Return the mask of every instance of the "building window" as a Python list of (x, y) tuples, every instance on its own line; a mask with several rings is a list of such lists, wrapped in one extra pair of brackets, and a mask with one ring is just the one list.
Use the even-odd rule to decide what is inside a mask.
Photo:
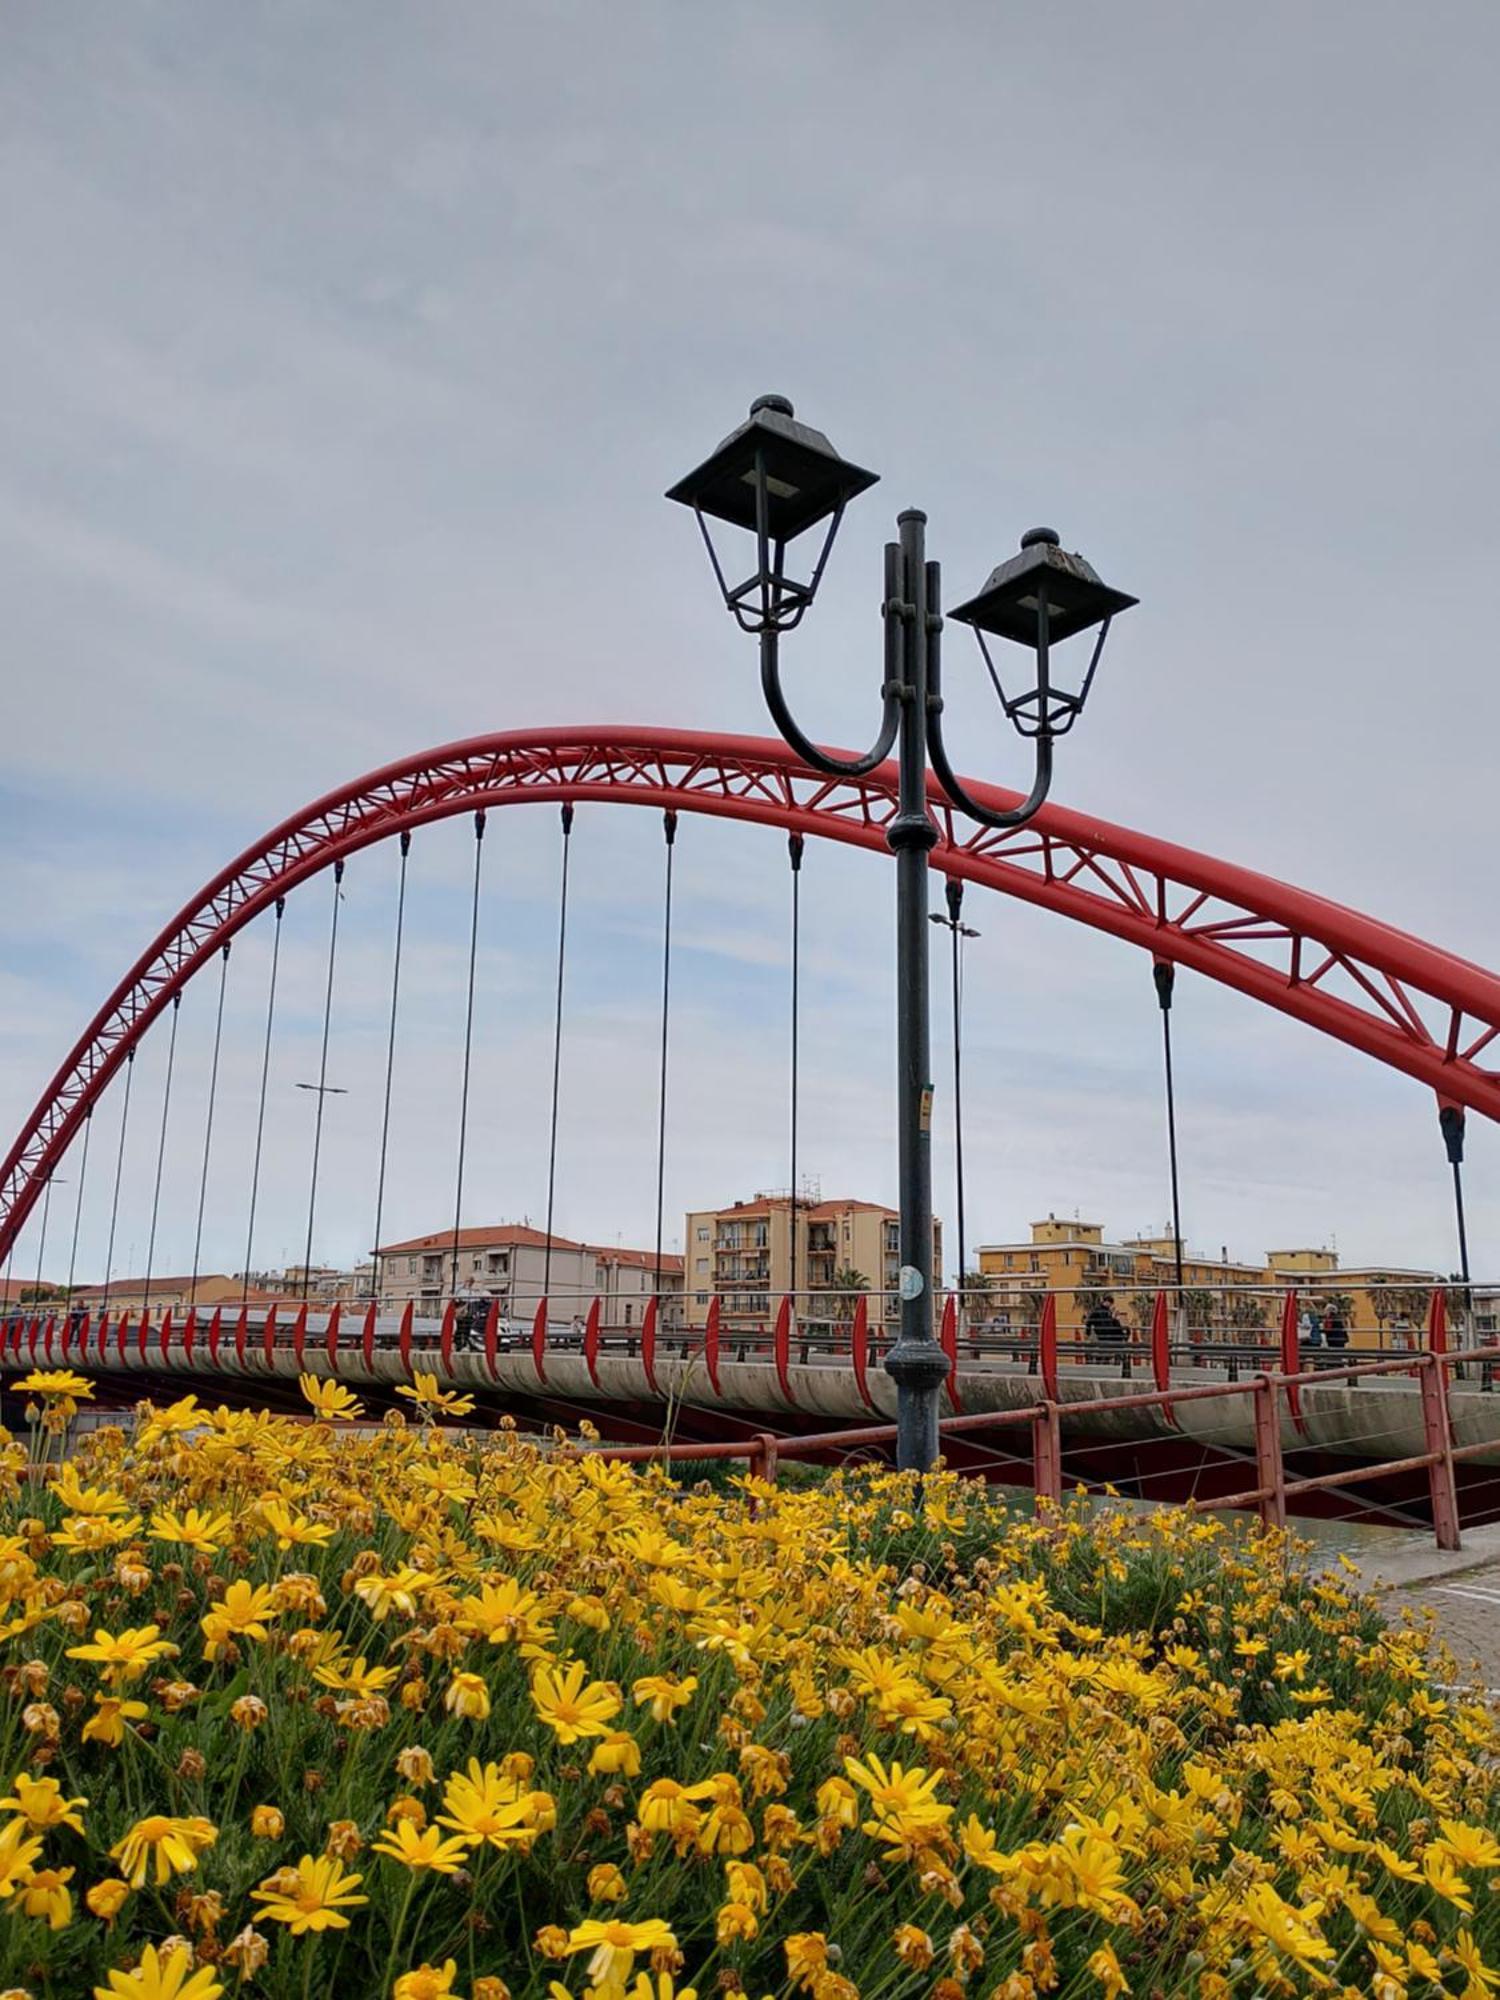
[(633, 1316), (633, 1307), (631, 1303), (627, 1302), (624, 1307), (624, 1322), (626, 1326), (631, 1325)]

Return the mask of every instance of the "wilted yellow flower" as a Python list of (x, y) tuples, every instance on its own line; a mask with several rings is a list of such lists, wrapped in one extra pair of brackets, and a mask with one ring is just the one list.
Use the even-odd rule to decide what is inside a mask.
[(471, 1672), (463, 1671), (453, 1675), (444, 1696), (444, 1706), (449, 1713), (466, 1719), (485, 1720), (491, 1712), (491, 1701), (487, 1684), (482, 1676)]
[(35, 1831), (42, 1832), (59, 1827), (66, 1827), (80, 1833), (84, 1832), (84, 1824), (79, 1811), (89, 1803), (86, 1797), (67, 1798), (55, 1779), (48, 1776), (33, 1778), (23, 1770), (13, 1781), (13, 1796), (0, 1800), (0, 1809), (20, 1816)]
[(117, 1877), (103, 1879), (86, 1890), (84, 1901), (89, 1911), (95, 1916), (105, 1920), (111, 1920), (127, 1902), (130, 1892), (129, 1884)]
[(141, 1887), (154, 1867), (153, 1881), (160, 1888), (173, 1874), (195, 1871), (198, 1855), (216, 1843), (218, 1830), (205, 1818), (150, 1815), (138, 1820), (110, 1850), (110, 1857), (120, 1862), (122, 1873), (133, 1888)]

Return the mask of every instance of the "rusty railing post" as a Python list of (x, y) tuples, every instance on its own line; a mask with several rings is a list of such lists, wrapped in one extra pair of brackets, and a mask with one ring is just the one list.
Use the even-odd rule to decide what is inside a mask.
[(1461, 1542), (1445, 1364), (1442, 1354), (1430, 1351), (1422, 1357), (1419, 1379), (1426, 1451), (1434, 1456), (1428, 1468), (1434, 1534), (1440, 1550), (1459, 1550)]
[(1033, 1414), (1033, 1474), (1034, 1496), (1036, 1503), (1045, 1501), (1056, 1507), (1062, 1504), (1062, 1457), (1058, 1405), (1050, 1400), (1043, 1400), (1035, 1406)]
[(1276, 1384), (1270, 1376), (1261, 1374), (1254, 1383), (1254, 1422), (1258, 1483), (1260, 1490), (1258, 1513), (1263, 1528), (1284, 1529), (1286, 1516), (1286, 1499)]
[(762, 1433), (757, 1440), (759, 1465), (758, 1476), (767, 1484), (773, 1485), (777, 1482), (778, 1459), (777, 1440), (775, 1435)]

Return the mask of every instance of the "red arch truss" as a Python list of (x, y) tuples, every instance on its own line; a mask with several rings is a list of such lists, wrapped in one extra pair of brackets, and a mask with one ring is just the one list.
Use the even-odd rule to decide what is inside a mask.
[[(605, 801), (720, 816), (884, 850), (883, 829), (897, 806), (893, 763), (855, 781), (813, 773), (780, 741), (633, 727), (587, 727), (499, 733), (469, 739), (389, 765), (290, 817), (228, 866), (167, 925), (106, 1001), (50, 1082), (0, 1170), (0, 1254), (2, 1258), (91, 1106), (172, 995), (242, 927), (307, 877), (381, 838), (453, 814), (517, 803)], [(932, 857), (935, 869), (1073, 918), (1217, 980), (1403, 1071), (1453, 1101), (1500, 1119), (1500, 1072), (1480, 1060), (1500, 1032), (1500, 977), (1369, 917), (1247, 869), (1058, 807), (1046, 807), (1029, 827), (1008, 833), (978, 827), (944, 801), (933, 786), (929, 802), (941, 835)], [(1015, 793), (974, 782), (977, 797), (1002, 809), (1017, 802)]]

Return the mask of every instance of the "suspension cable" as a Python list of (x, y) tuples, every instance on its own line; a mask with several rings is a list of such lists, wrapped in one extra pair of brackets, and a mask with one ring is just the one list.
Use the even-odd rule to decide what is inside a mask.
[(269, 983), (262, 1066), (247, 1227), (245, 1262), (242, 1277), (241, 1308), (245, 1304), (248, 1294), (263, 1137), (283, 917), (286, 905), (286, 897), (278, 897), (275, 906), (275, 923)]
[(560, 1066), (563, 1013), (570, 843), (574, 814), (572, 802), (565, 802), (561, 808), (562, 841), (552, 1083), (545, 1234), (543, 1296), (550, 1299), (550, 1285), (560, 1084)]
[(400, 862), (394, 938), (386, 1071), (385, 1075), (371, 1270), (371, 1301), (378, 1302), (380, 1279), (380, 1252), (396, 1039), (408, 863), (411, 840), (409, 828), (400, 833)]
[(188, 1306), (195, 1306), (204, 1219), (220, 1057), (230, 943), (226, 942), (221, 950), (221, 974), (217, 1003), (210, 1078), (203, 1147)]
[(309, 1194), (308, 1217), (301, 1295), (305, 1302), (309, 1294), (312, 1244), (321, 1147), (321, 1135), (327, 1090), (326, 1077), (335, 971), (339, 911), (342, 898), (341, 886), (345, 862), (341, 859), (334, 863), (333, 892), (318, 1083), (316, 1087), (317, 1101)]
[(93, 1110), (92, 1105), (84, 1112), (84, 1134), (71, 1240), (65, 1303), (65, 1308), (71, 1305), (74, 1284), (82, 1205), (86, 1180)]
[(461, 1214), (465, 1164), (468, 1104), (470, 1079), (483, 845), (486, 816), (481, 808), (474, 815), (475, 843), (463, 1063), (462, 1074), (455, 1199), (450, 1265), (450, 1298), (456, 1298)]
[(661, 1311), (662, 1256), (669, 1027), (673, 870), (673, 859), (678, 820), (677, 812), (669, 809), (663, 813), (663, 830), (666, 847), (659, 1085), (658, 1148), (655, 1229), (654, 1284), (658, 1315)]
[(172, 1013), (159, 1135), (142, 1302), (144, 1311), (150, 1310), (150, 1289), (154, 1263), (154, 1252), (175, 1060), (181, 993), (180, 989), (172, 995)]
[(791, 877), (790, 1081), (790, 1291), (793, 1317), (797, 1312), (798, 1274), (798, 1194), (797, 1189), (799, 1085), (800, 959), (800, 879), (805, 843), (803, 834), (794, 832), (787, 837)]
[(107, 1312), (112, 1280), (113, 1258), (131, 1094), (136, 1049), (132, 1047), (126, 1055), (126, 1077), (117, 1150), (106, 1259), (106, 1273), (100, 1312)]

